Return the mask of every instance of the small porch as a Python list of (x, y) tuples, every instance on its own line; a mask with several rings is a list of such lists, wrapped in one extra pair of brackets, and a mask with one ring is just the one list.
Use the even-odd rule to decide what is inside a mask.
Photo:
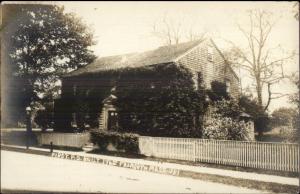
[(114, 104), (117, 98), (115, 95), (112, 94), (103, 100), (103, 107), (100, 114), (99, 121), (99, 129), (102, 130), (109, 130), (107, 131), (116, 130), (118, 127), (118, 113), (116, 108)]

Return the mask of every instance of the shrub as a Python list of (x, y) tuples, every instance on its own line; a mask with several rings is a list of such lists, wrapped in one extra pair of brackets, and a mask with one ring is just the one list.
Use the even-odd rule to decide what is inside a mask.
[(139, 137), (137, 134), (129, 133), (108, 132), (106, 132), (108, 131), (92, 131), (91, 134), (91, 142), (98, 145), (100, 150), (103, 151), (107, 151), (107, 146), (111, 143), (116, 149), (120, 151), (123, 150), (128, 153), (132, 153), (137, 154), (139, 153), (138, 138)]
[(242, 112), (239, 106), (237, 101), (234, 99), (227, 100), (223, 99), (222, 100), (214, 102), (213, 105), (217, 114), (219, 114), (223, 117), (228, 117), (234, 119), (239, 119), (239, 117)]
[(232, 140), (248, 140), (248, 128), (247, 124), (243, 121), (241, 121), (235, 120), (229, 117), (224, 117), (219, 114), (214, 114), (212, 117), (205, 122), (203, 132), (203, 138), (213, 139)]
[(299, 141), (300, 136), (299, 131), (298, 129), (293, 129), (293, 130), (285, 132), (286, 136), (286, 142), (293, 143), (298, 143)]
[(233, 99), (227, 100), (224, 99), (213, 102), (211, 112), (208, 119), (207, 118), (204, 124), (203, 138), (215, 139), (232, 140), (249, 140), (248, 133), (249, 133), (248, 128), (248, 124), (240, 120), (239, 116), (242, 111), (240, 109), (237, 101)]

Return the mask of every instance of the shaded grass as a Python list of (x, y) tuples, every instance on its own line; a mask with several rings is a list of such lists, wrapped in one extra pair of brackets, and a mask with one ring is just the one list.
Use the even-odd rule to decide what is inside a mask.
[(287, 139), (287, 137), (281, 134), (264, 134), (261, 136), (256, 135), (256, 137), (255, 137), (257, 141), (266, 142), (274, 142), (281, 143), (286, 141)]
[(244, 167), (227, 165), (213, 164), (212, 163), (196, 162), (183, 160), (169, 159), (161, 158), (147, 157), (143, 159), (152, 161), (165, 162), (179, 164), (192, 166), (196, 166), (205, 167), (222, 169), (227, 170), (231, 170), (245, 172), (250, 172), (260, 174), (275, 175), (279, 176), (292, 177), (299, 177), (299, 174), (295, 172), (276, 171), (270, 170), (260, 169), (256, 168)]
[(279, 171), (260, 169), (256, 168), (244, 167), (227, 165), (213, 164), (211, 163), (197, 162), (182, 160), (171, 159), (152, 157), (148, 157), (144, 155), (140, 154), (136, 154), (123, 152), (113, 151), (102, 151), (98, 149), (97, 149), (87, 153), (97, 154), (101, 154), (105, 155), (112, 156), (127, 158), (140, 158), (151, 161), (164, 162), (179, 164), (193, 166), (198, 166), (205, 167), (222, 169), (227, 170), (231, 170), (245, 172), (249, 172), (261, 174), (273, 175), (289, 177), (299, 177), (299, 174), (295, 172), (291, 172)]
[(241, 187), (245, 187), (246, 188), (259, 190), (278, 193), (298, 193), (299, 191), (299, 187), (297, 186), (281, 184), (268, 182), (264, 182), (253, 180), (242, 179), (225, 176), (210, 174), (200, 173), (182, 170), (181, 170), (178, 176), (192, 178), (194, 179), (212, 182), (219, 183)]

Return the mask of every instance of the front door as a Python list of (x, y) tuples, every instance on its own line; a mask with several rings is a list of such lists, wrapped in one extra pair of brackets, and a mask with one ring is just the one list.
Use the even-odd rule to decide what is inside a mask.
[(117, 122), (118, 118), (117, 120), (118, 113), (115, 111), (108, 111), (108, 127), (107, 125), (108, 130), (116, 130), (117, 126)]

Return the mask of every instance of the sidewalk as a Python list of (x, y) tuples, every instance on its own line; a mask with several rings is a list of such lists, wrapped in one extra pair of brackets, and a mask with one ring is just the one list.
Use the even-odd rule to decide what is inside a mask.
[[(245, 172), (241, 172), (237, 171), (220, 169), (205, 167), (193, 166), (178, 164), (163, 162), (159, 162), (151, 161), (143, 159), (137, 159), (127, 158), (112, 156), (107, 156), (103, 155), (93, 154), (82, 152), (75, 152), (77, 155), (84, 156), (90, 156), (103, 159), (119, 161), (132, 163), (144, 165), (149, 165), (153, 166), (154, 165), (165, 168), (175, 169), (194, 172), (201, 173), (218, 175), (225, 176), (242, 179), (254, 180), (264, 182), (270, 182), (290, 185), (299, 186), (299, 182), (298, 178), (293, 178), (271, 175), (261, 174)], [(59, 152), (71, 154), (73, 153), (74, 155), (74, 152), (66, 151), (56, 150), (53, 152)]]
[[(82, 151), (73, 151), (53, 150), (52, 157), (59, 157), (68, 159), (72, 159), (71, 156), (73, 157), (78, 156), (76, 157), (89, 158), (87, 159), (82, 159), (85, 161), (96, 162), (101, 160), (103, 164), (109, 165), (113, 165), (121, 167), (133, 168), (137, 170), (146, 170), (143, 168), (138, 168), (134, 166), (145, 166), (157, 167), (157, 173), (163, 173), (164, 171), (158, 169), (169, 169), (173, 170), (171, 174), (175, 175), (179, 175), (181, 171), (207, 174), (240, 179), (271, 183), (284, 184), (284, 185), (299, 186), (299, 179), (297, 178), (287, 177), (272, 175), (261, 174), (249, 172), (245, 172), (230, 170), (220, 169), (198, 166), (191, 166), (187, 165), (170, 163), (166, 162), (161, 162), (151, 161), (143, 159), (129, 158), (120, 157), (103, 155), (97, 154), (86, 153)], [(47, 152), (50, 154), (49, 149), (40, 148), (34, 147), (30, 147), (30, 150), (42, 151)], [(21, 146), (9, 146), (16, 148), (26, 148)], [(125, 166), (120, 165), (122, 164), (126, 164)], [(133, 163), (135, 165), (129, 165)]]

